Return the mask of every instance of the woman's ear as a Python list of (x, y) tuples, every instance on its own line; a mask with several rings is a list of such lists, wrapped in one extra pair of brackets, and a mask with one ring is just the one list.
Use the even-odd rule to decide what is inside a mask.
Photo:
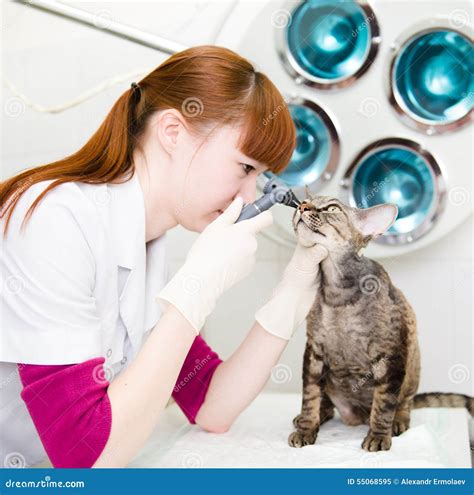
[(396, 220), (398, 212), (398, 207), (394, 204), (387, 203), (387, 204), (378, 205), (365, 209), (352, 208), (352, 218), (354, 226), (365, 236), (369, 236), (373, 239), (378, 237), (390, 228)]
[(178, 142), (179, 134), (186, 131), (186, 127), (182, 116), (176, 109), (165, 109), (158, 115), (156, 125), (156, 134), (162, 146), (167, 152), (171, 154), (175, 148)]

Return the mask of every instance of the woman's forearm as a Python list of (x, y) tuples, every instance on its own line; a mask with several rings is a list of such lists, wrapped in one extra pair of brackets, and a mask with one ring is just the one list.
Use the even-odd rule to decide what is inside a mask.
[(160, 414), (166, 406), (186, 356), (196, 336), (195, 330), (183, 316), (171, 304), (158, 322), (143, 345), (135, 359), (109, 386), (108, 393), (112, 411), (112, 424), (109, 437), (103, 450), (93, 467), (122, 467), (128, 464), (143, 446), (156, 425)]
[(216, 432), (225, 432), (238, 416), (253, 400), (259, 393), (267, 382), (273, 368), (279, 359), (288, 342), (265, 331), (256, 321), (245, 339), (232, 356), (217, 367), (212, 377), (205, 399), (196, 417), (196, 423), (208, 430)]

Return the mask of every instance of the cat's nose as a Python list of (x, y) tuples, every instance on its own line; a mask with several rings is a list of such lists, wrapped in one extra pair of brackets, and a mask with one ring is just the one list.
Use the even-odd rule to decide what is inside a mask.
[(299, 205), (299, 209), (300, 213), (302, 213), (306, 211), (310, 211), (312, 208), (308, 204), (303, 202)]

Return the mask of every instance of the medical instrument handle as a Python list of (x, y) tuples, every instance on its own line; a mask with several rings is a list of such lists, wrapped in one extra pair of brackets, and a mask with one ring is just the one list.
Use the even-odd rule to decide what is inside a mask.
[(251, 218), (268, 209), (277, 203), (284, 204), (296, 208), (299, 206), (300, 202), (296, 197), (292, 190), (276, 177), (274, 177), (266, 183), (263, 189), (263, 195), (253, 203), (244, 206), (240, 215), (235, 223)]

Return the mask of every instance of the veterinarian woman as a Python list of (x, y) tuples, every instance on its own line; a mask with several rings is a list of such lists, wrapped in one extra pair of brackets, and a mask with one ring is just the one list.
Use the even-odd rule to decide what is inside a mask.
[[(262, 389), (296, 327), (303, 322), (315, 297), (315, 277), (324, 249), (297, 247), (280, 283), (256, 315), (256, 321), (240, 346), (224, 363), (198, 334), (221, 294), (250, 273), (255, 263), (257, 233), (273, 222), (269, 211), (235, 225), (244, 203), (255, 201), (257, 175), (268, 169), (278, 173), (287, 166), (295, 146), (295, 127), (282, 97), (270, 80), (237, 54), (221, 47), (200, 46), (177, 53), (121, 95), (97, 131), (79, 151), (61, 160), (21, 172), (0, 184), (2, 242), (1, 265), (1, 455), (5, 466), (30, 466), (49, 458), (54, 467), (126, 467), (145, 443), (172, 395), (190, 422), (212, 432), (225, 432)], [(168, 281), (164, 251), (166, 231), (179, 224), (200, 234), (175, 276)], [(262, 122), (278, 108), (277, 117)]]

